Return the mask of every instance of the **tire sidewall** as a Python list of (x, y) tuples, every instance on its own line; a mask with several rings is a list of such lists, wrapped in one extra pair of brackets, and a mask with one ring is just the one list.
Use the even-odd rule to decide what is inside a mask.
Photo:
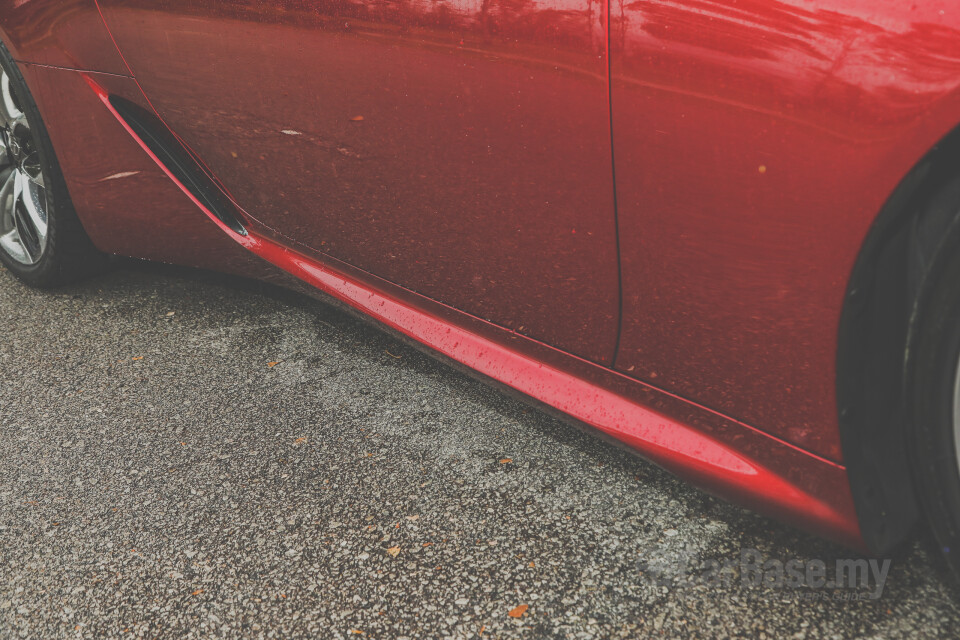
[(914, 320), (915, 346), (909, 380), (911, 425), (908, 445), (922, 503), (935, 538), (954, 572), (960, 577), (960, 466), (957, 459), (954, 426), (955, 383), (960, 352), (960, 225), (954, 223), (927, 276)]

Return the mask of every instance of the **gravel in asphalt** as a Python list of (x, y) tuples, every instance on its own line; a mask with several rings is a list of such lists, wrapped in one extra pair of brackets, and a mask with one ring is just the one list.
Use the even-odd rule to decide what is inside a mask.
[[(879, 599), (850, 600), (876, 593), (875, 587), (825, 590), (749, 586), (736, 562), (752, 549), (765, 561), (856, 558), (851, 552), (703, 494), (638, 458), (465, 376), (328, 305), (269, 286), (207, 273), (128, 262), (93, 281), (52, 292), (34, 291), (0, 272), (0, 638), (212, 637), (323, 638), (915, 638), (960, 636), (960, 599), (922, 533), (894, 557)], [(715, 581), (703, 569), (711, 559), (734, 567)]]

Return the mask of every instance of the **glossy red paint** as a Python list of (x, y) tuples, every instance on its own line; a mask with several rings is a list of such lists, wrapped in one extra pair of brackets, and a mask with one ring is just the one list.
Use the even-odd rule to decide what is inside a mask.
[(849, 275), (868, 229), (888, 196), (919, 159), (960, 121), (960, 11), (956, 3), (867, 0), (644, 0), (612, 6), (612, 109), (623, 281), (623, 331), (616, 363), (619, 370), (705, 404), (833, 460), (840, 461), (834, 374), (839, 320)]
[[(414, 306), (329, 264), (324, 264), (251, 230), (243, 236), (224, 224), (178, 181), (111, 105), (108, 93), (89, 76), (85, 78), (107, 109), (147, 155), (207, 218), (238, 244), (290, 274), (400, 334), (430, 348), (470, 369), (628, 444), (650, 460), (720, 496), (777, 515), (804, 528), (854, 547), (863, 547), (843, 467), (776, 440), (744, 424), (727, 421), (713, 433), (683, 423), (651, 408), (663, 403), (694, 409), (715, 422), (719, 416), (647, 386), (645, 405), (527, 355), (498, 341), (494, 336), (502, 335), (502, 329), (475, 318), (473, 330), (451, 321), (422, 307)], [(776, 460), (789, 461), (790, 467), (764, 466)]]
[(100, 16), (95, 0), (0, 0), (0, 37), (16, 59), (41, 64), (66, 68), (91, 70), (119, 74), (128, 73), (127, 68), (116, 49), (105, 45), (110, 43), (110, 36)]
[[(116, 123), (84, 79), (96, 78), (97, 86), (116, 95), (136, 96), (140, 91), (133, 79), (107, 74), (81, 73), (25, 63), (21, 69), (35, 99), (43, 114), (75, 207), (86, 230), (96, 246), (104, 252), (224, 271), (249, 276), (276, 278), (277, 274), (258, 258), (243, 250), (227, 238), (194, 207)], [(110, 149), (110, 153), (90, 153), (93, 142), (97, 146)]]
[[(43, 38), (21, 14), (0, 12), (0, 35), (13, 44), (41, 107), (83, 223), (103, 251), (239, 272), (321, 292), (452, 361), (612, 436), (710, 491), (853, 546), (863, 546), (838, 439), (834, 387), (837, 325), (851, 266), (880, 205), (917, 160), (960, 120), (959, 13), (946, 1), (913, 7), (886, 0), (649, 0), (617, 5), (608, 31), (605, 3), (521, 0), (363, 2), (102, 0), (99, 7), (109, 28), (77, 31), (97, 5), (73, 0), (59, 18), (47, 0), (28, 0), (36, 15), (50, 23)], [(203, 209), (111, 110), (108, 94), (154, 109), (201, 161), (249, 225), (249, 236), (237, 235)], [(72, 72), (52, 67), (94, 68), (107, 74)], [(89, 157), (98, 145), (111, 153)]]
[(285, 0), (235, 4), (173, 0), (139, 2), (104, 0), (99, 6), (136, 78), (164, 121), (200, 156), (244, 213), (314, 258), (330, 256), (468, 312), (598, 362), (612, 365), (619, 317), (619, 289), (604, 36), (599, 2), (584, 0), (564, 11), (525, 0), (491, 0), (474, 6), (406, 0), (390, 6), (375, 2), (292, 2)]

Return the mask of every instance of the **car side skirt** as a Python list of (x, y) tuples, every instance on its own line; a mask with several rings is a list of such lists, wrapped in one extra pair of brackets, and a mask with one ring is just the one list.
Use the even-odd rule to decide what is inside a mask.
[(845, 467), (701, 405), (469, 315), (330, 258), (315, 254), (241, 216), (245, 233), (239, 233), (208, 208), (155, 153), (114, 106), (110, 94), (92, 74), (80, 72), (99, 101), (154, 164), (225, 236), (252, 254), (399, 335), (421, 345), (485, 379), (550, 408), (577, 423), (595, 429), (630, 447), (643, 457), (710, 493), (779, 519), (804, 530), (860, 550), (865, 550)]

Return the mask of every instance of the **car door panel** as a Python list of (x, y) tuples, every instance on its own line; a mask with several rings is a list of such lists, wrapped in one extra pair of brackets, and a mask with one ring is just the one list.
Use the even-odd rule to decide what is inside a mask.
[(568, 10), (524, 1), (486, 0), (471, 6), (448, 3), (199, 3), (102, 1), (105, 20), (144, 91), (165, 121), (199, 156), (247, 215), (295, 246), (333, 257), (449, 305), (598, 362), (612, 363), (618, 318), (618, 275), (603, 29), (599, 4), (585, 2)]
[(833, 460), (841, 460), (837, 415), (834, 377), (839, 323), (848, 277), (870, 225), (895, 186), (943, 132), (921, 131), (930, 105), (957, 88), (960, 69), (960, 33), (940, 24), (936, 9), (891, 2), (827, 2), (707, 0), (643, 0), (615, 7), (612, 23), (612, 114), (623, 273), (623, 330), (615, 368), (744, 421)]

